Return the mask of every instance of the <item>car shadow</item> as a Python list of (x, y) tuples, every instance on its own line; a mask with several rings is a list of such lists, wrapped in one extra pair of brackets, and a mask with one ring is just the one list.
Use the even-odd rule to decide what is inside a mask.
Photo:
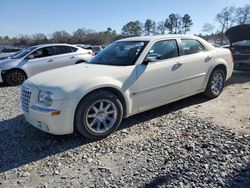
[[(226, 177), (224, 181), (226, 183), (221, 187), (230, 188), (245, 188), (250, 187), (250, 162), (245, 168), (241, 169), (236, 173), (231, 175), (231, 177)], [(168, 185), (172, 182), (180, 181), (178, 180), (181, 178), (181, 174), (179, 175), (168, 173), (165, 175), (159, 176), (154, 178), (154, 179), (149, 182), (144, 184), (144, 186), (145, 188), (158, 187), (164, 187)], [(171, 170), (170, 171), (171, 173)]]
[(11, 87), (9, 86), (5, 83), (3, 82), (4, 83), (0, 83), (0, 88), (7, 87)]
[(231, 188), (240, 187), (245, 188), (243, 187), (249, 188), (250, 186), (250, 163), (247, 163), (249, 164), (245, 167), (239, 170), (239, 172), (234, 175), (233, 178), (227, 180), (225, 184), (225, 187)]
[(239, 84), (243, 83), (250, 82), (250, 71), (234, 71), (232, 77), (226, 82), (225, 86), (228, 86), (234, 84)]

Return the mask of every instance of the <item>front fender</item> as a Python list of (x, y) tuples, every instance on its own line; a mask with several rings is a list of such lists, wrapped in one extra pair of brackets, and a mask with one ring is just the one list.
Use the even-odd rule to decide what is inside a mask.
[(104, 78), (99, 78), (88, 82), (83, 85), (73, 92), (71, 98), (72, 96), (75, 100), (75, 107), (74, 111), (75, 111), (79, 103), (83, 97), (92, 92), (99, 89), (111, 88), (116, 90), (120, 92), (122, 95), (125, 101), (127, 110), (125, 116), (131, 112), (132, 110), (132, 104), (133, 102), (130, 96), (131, 96), (131, 92), (130, 89), (126, 89), (126, 91), (123, 87), (123, 83), (121, 81), (113, 79), (102, 77)]

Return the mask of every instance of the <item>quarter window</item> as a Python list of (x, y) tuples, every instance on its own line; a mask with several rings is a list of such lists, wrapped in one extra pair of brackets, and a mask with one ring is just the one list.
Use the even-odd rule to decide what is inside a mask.
[(53, 55), (53, 48), (51, 47), (43, 47), (45, 48), (41, 48), (33, 52), (32, 54), (34, 57), (35, 58), (39, 58), (51, 56)]
[(186, 55), (198, 53), (204, 51), (205, 51), (205, 49), (203, 45), (199, 42), (197, 40), (189, 39), (183, 39), (181, 40), (182, 42), (182, 47), (184, 55)]
[(154, 54), (152, 53), (159, 54), (160, 56), (160, 60), (168, 59), (170, 58), (177, 57), (178, 55), (178, 50), (176, 40), (167, 40), (165, 41), (160, 41), (155, 43), (152, 47), (149, 52), (149, 54)]

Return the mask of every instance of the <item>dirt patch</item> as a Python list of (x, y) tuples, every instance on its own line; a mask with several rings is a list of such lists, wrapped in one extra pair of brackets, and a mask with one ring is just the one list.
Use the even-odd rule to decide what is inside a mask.
[[(195, 115), (201, 118), (208, 118), (212, 121), (221, 126), (233, 129), (237, 132), (245, 133), (250, 134), (250, 72), (242, 72), (236, 71), (233, 75), (231, 79), (227, 81), (226, 86), (221, 96), (213, 100), (207, 100), (201, 96), (194, 96), (198, 99), (191, 98), (183, 100), (184, 104), (180, 104), (176, 103), (176, 105), (185, 105), (181, 110), (185, 113), (192, 114), (190, 115)], [(189, 105), (189, 103), (193, 103)]]

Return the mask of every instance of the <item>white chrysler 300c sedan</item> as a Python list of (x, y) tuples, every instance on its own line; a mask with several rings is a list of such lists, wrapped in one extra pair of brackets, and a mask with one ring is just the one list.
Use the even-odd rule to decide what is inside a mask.
[(25, 118), (34, 126), (48, 133), (59, 135), (72, 133), (76, 129), (85, 137), (91, 139), (99, 139), (107, 136), (117, 129), (123, 119), (132, 115), (199, 93), (204, 93), (207, 97), (212, 98), (218, 97), (223, 89), (225, 80), (231, 77), (233, 66), (233, 61), (231, 53), (228, 49), (216, 48), (207, 42), (197, 37), (180, 35), (166, 35), (162, 36), (139, 37), (120, 40), (112, 43), (102, 51), (89, 63), (70, 66), (41, 73), (29, 79), (22, 84), (21, 99), (21, 105)]

